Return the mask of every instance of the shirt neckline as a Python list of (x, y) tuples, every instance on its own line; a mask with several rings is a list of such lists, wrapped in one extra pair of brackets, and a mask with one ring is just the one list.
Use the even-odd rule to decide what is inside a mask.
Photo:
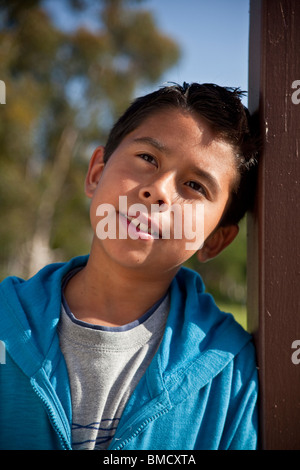
[(65, 297), (64, 293), (64, 289), (67, 283), (76, 273), (82, 269), (82, 267), (74, 269), (67, 273), (63, 280), (62, 285), (62, 303), (64, 310), (68, 316), (72, 321), (74, 323), (85, 328), (89, 328), (95, 330), (111, 332), (122, 332), (130, 330), (147, 321), (151, 316), (159, 307), (161, 305), (168, 295), (168, 292), (163, 296), (149, 309), (139, 318), (129, 323), (123, 325), (117, 326), (106, 326), (102, 325), (94, 324), (77, 319), (70, 309)]

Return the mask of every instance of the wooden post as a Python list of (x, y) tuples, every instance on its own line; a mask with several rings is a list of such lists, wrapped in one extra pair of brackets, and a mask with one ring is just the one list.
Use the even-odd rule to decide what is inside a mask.
[(250, 0), (249, 92), (249, 106), (251, 113), (259, 108), (262, 129), (263, 143), (259, 172), (256, 208), (248, 218), (248, 328), (254, 334), (257, 350), (260, 384), (260, 440), (262, 450), (300, 449), (300, 174), (300, 0)]

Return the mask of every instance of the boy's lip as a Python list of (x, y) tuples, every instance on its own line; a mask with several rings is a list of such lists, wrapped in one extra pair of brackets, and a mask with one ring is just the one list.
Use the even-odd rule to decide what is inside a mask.
[(161, 230), (158, 224), (152, 219), (147, 215), (143, 213), (139, 213), (139, 215), (134, 217), (124, 213), (120, 212), (118, 213), (125, 218), (126, 218), (128, 222), (133, 224), (138, 230), (138, 232), (146, 234), (151, 236), (151, 238), (162, 238)]

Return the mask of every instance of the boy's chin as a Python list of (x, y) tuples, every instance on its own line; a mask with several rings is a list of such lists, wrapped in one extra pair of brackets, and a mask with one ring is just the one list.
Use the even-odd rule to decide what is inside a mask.
[(176, 248), (168, 249), (165, 243), (161, 240), (148, 240), (140, 239), (134, 240), (130, 239), (112, 240), (101, 240), (97, 239), (95, 244), (98, 248), (92, 252), (95, 258), (99, 257), (99, 263), (104, 267), (107, 263), (124, 268), (132, 270), (143, 271), (147, 274), (153, 273), (154, 277), (164, 272), (168, 274), (176, 273), (180, 266), (193, 254), (189, 251), (183, 251), (182, 257), (173, 255), (178, 255)]

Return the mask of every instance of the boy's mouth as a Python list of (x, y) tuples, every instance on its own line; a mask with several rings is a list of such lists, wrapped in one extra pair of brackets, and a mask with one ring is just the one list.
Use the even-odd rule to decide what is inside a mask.
[(153, 239), (157, 239), (162, 238), (161, 232), (159, 227), (157, 223), (153, 220), (152, 220), (146, 215), (142, 213), (137, 217), (134, 217), (123, 213), (119, 214), (124, 217), (127, 221), (127, 226), (139, 235), (138, 238)]

